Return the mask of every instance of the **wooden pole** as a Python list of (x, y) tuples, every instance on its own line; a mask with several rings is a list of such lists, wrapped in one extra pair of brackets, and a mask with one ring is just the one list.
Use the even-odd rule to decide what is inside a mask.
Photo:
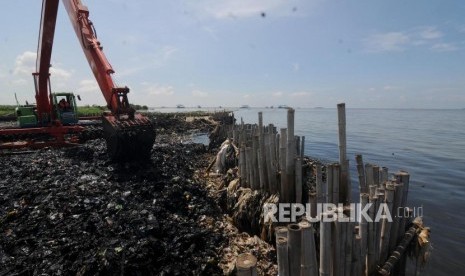
[(394, 194), (393, 209), (393, 221), (391, 227), (389, 243), (389, 251), (388, 249), (389, 254), (394, 250), (397, 244), (400, 223), (400, 219), (397, 215), (399, 208), (401, 208), (403, 192), (403, 183), (395, 183), (394, 186), (395, 190)]
[(300, 136), (295, 136), (295, 143), (296, 149), (295, 153), (296, 151), (296, 156), (300, 156), (301, 154), (301, 150), (300, 146), (301, 148)]
[[(401, 204), (401, 207), (406, 208), (409, 186), (409, 182), (410, 176), (408, 172), (404, 171), (400, 171), (395, 174), (397, 184), (398, 183), (403, 183), (403, 192)], [(397, 241), (399, 241), (402, 237), (405, 232), (407, 218), (401, 218), (400, 221)]]
[(368, 187), (365, 178), (365, 172), (364, 168), (363, 159), (362, 155), (356, 155), (357, 171), (358, 171), (359, 179), (359, 189), (360, 193), (368, 193)]
[[(389, 258), (379, 270), (378, 269), (379, 274), (384, 275), (391, 275), (391, 271), (392, 269), (396, 264), (403, 256), (406, 250), (406, 249), (412, 240), (416, 233), (417, 229), (418, 229), (422, 219), (416, 218), (413, 225), (408, 230), (403, 237), (403, 238), (392, 253), (391, 254)], [(417, 222), (416, 224), (415, 221), (417, 221)], [(419, 223), (418, 220), (420, 221)]]
[(276, 180), (273, 177), (272, 164), (270, 146), (271, 145), (270, 141), (270, 137), (269, 133), (265, 133), (264, 136), (265, 144), (265, 148), (264, 146), (265, 153), (266, 169), (268, 182), (267, 183), (268, 191), (273, 194), (276, 193), (276, 189), (274, 185), (276, 183), (272, 180)]
[(286, 237), (278, 237), (277, 240), (276, 244), (277, 250), (277, 254), (278, 272), (280, 276), (290, 276), (289, 265), (288, 244), (288, 238)]
[(259, 144), (259, 137), (258, 135), (254, 135), (252, 139), (254, 139), (252, 141), (253, 147), (252, 145), (253, 151), (253, 161), (252, 159), (253, 165), (253, 170), (252, 168), (253, 173), (254, 181), (259, 189), (263, 188), (261, 186), (259, 174), (259, 164), (258, 160)]
[(373, 179), (374, 183), (373, 184), (379, 187), (380, 185), (380, 167), (377, 165), (373, 165), (372, 169), (373, 171)]
[(254, 180), (253, 173), (253, 151), (251, 147), (246, 147), (245, 150), (246, 166), (247, 178), (248, 186), (253, 190), (255, 190), (257, 188)]
[(302, 163), (302, 159), (299, 157), (295, 159), (295, 202), (298, 203), (302, 203), (302, 192), (303, 188)]
[(244, 187), (249, 187), (247, 181), (246, 159), (245, 152), (245, 145), (243, 145), (240, 147), (239, 154), (239, 162), (240, 174), (240, 178), (241, 186)]
[(356, 235), (354, 238), (353, 247), (353, 254), (351, 271), (350, 275), (353, 276), (358, 276), (362, 275), (362, 261), (360, 252), (361, 250), (361, 239), (360, 235)]
[(333, 166), (332, 164), (328, 164), (326, 167), (326, 187), (327, 197), (326, 202), (329, 203), (333, 203), (333, 177)]
[[(361, 216), (360, 219), (359, 231), (360, 239), (360, 251), (361, 267), (361, 271), (365, 272), (366, 270), (367, 249), (368, 247), (368, 224), (367, 219), (363, 216)], [(360, 196), (361, 209), (364, 209), (368, 203), (369, 199), (369, 195), (366, 193), (361, 193)]]
[(300, 275), (301, 269), (301, 261), (302, 231), (301, 227), (297, 224), (288, 224), (288, 243), (289, 261), (289, 265), (290, 275)]
[(277, 240), (279, 237), (283, 237), (287, 238), (288, 236), (288, 230), (286, 226), (276, 226), (274, 232), (275, 230), (275, 235)]
[(346, 118), (345, 103), (340, 103), (337, 105), (338, 113), (338, 127), (339, 149), (339, 162), (341, 167), (340, 170), (340, 185), (342, 194), (342, 198), (340, 198), (340, 202), (350, 202), (350, 193), (347, 191), (350, 191), (349, 176), (347, 156), (347, 152), (346, 129)]
[(300, 155), (302, 159), (305, 157), (305, 136), (302, 136), (301, 141), (301, 151)]
[(374, 185), (373, 170), (373, 165), (368, 163), (366, 164), (365, 165), (365, 169), (366, 185), (368, 188), (369, 190), (370, 186)]
[(367, 244), (368, 248), (367, 255), (367, 275), (370, 275), (375, 271), (376, 267), (377, 258), (375, 257), (376, 255), (376, 251), (375, 253), (376, 248), (375, 243), (376, 245), (376, 225), (374, 221), (375, 219), (377, 208), (376, 210), (377, 199), (378, 199), (376, 195), (373, 195), (375, 196), (369, 198), (371, 204), (372, 204), (370, 208), (368, 213), (370, 217), (371, 221), (372, 222), (368, 222), (368, 240)]
[(287, 185), (288, 183), (289, 195), (288, 202), (295, 202), (295, 155), (294, 122), (294, 117), (295, 113), (294, 109), (290, 108), (287, 113), (287, 148), (286, 167)]
[(308, 202), (310, 205), (310, 214), (306, 214), (309, 215), (313, 218), (316, 218), (317, 216), (317, 206), (318, 200), (317, 193), (313, 192), (309, 192), (308, 195), (309, 202)]
[(300, 275), (305, 276), (312, 276), (317, 275), (318, 263), (317, 265), (316, 253), (315, 240), (313, 227), (309, 222), (304, 220), (298, 223), (302, 230), (302, 252), (301, 271)]
[(277, 175), (277, 168), (276, 147), (276, 135), (274, 131), (274, 127), (275, 126), (271, 125), (269, 126), (272, 128), (272, 132), (268, 135), (270, 135), (269, 139), (270, 141), (270, 150), (269, 148), (270, 154), (270, 158), (271, 166), (270, 171), (271, 169), (270, 177), (270, 181), (272, 188), (272, 193), (276, 193), (280, 190), (278, 190)]
[(324, 188), (322, 177), (322, 170), (321, 165), (317, 163), (315, 166), (316, 172), (316, 191), (317, 203), (325, 203)]
[(262, 112), (258, 112), (259, 122), (258, 130), (259, 142), (259, 169), (260, 185), (261, 189), (269, 191), (267, 187), (269, 182), (268, 181), (267, 169), (266, 164), (266, 160), (265, 141), (263, 127), (263, 116)]
[(339, 195), (340, 176), (340, 164), (337, 164), (337, 163), (333, 165), (333, 183), (332, 187), (333, 193), (332, 197), (333, 201), (334, 204), (338, 204), (340, 202)]
[[(387, 259), (388, 255), (390, 234), (392, 222), (389, 222), (388, 219), (384, 218), (382, 220), (381, 233), (380, 248), (380, 260), (379, 258), (380, 263), (382, 263)], [(392, 209), (394, 197), (395, 190), (394, 183), (387, 182), (386, 184), (385, 197), (385, 201), (387, 205), (387, 206), (392, 218)]]
[(249, 253), (243, 253), (238, 256), (236, 260), (236, 264), (237, 276), (255, 276), (258, 274), (256, 268), (257, 261), (256, 257)]
[(337, 218), (332, 224), (331, 233), (331, 271), (332, 275), (340, 276), (339, 275), (342, 268), (343, 264), (340, 263), (341, 257), (341, 234), (342, 230), (341, 229), (341, 225), (346, 223), (344, 223), (338, 222), (338, 213), (333, 215)]
[(280, 132), (281, 132), (280, 137), (280, 155), (279, 153), (280, 161), (280, 202), (289, 203), (290, 203), (289, 198), (288, 181), (286, 173), (287, 163), (286, 165), (287, 151), (287, 129), (281, 127)]
[[(328, 221), (321, 221), (320, 224), (320, 251), (319, 249), (320, 254), (320, 258), (319, 265), (320, 263), (319, 272), (319, 276), (330, 276), (331, 274), (331, 226), (332, 222)], [(326, 217), (330, 218), (336, 214), (330, 213), (324, 213), (322, 217)]]
[[(344, 275), (350, 275), (351, 268), (353, 260), (353, 252), (354, 232), (354, 226), (355, 228), (354, 222), (347, 222), (347, 233), (345, 247), (345, 264)], [(355, 275), (358, 276), (360, 275)]]

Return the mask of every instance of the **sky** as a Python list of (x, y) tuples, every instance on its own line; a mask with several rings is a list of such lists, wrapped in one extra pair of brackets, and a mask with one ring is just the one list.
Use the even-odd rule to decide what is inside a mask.
[[(361, 0), (353, 1), (331, 0), (172, 0), (166, 1), (82, 0), (88, 7), (104, 52), (116, 72), (113, 76), (118, 85), (130, 87), (129, 102), (155, 107), (182, 104), (186, 106), (237, 106), (246, 105), (258, 107), (284, 105), (296, 107), (335, 107), (338, 102), (345, 102), (348, 108), (465, 108), (465, 0)], [(0, 104), (15, 104), (15, 92), (20, 102), (35, 102), (32, 74), (35, 70), (36, 53), (42, 1), (37, 0), (2, 1), (0, 44)], [(82, 96), (81, 104), (105, 104), (64, 8), (60, 2), (52, 59), (51, 79), (53, 92), (71, 91)]]

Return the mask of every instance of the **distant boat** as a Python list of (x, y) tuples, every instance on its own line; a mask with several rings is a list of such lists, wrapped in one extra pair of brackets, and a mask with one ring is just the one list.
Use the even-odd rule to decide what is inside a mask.
[(250, 108), (249, 105), (243, 105), (239, 108), (246, 109)]
[(279, 105), (278, 108), (283, 109), (289, 109), (290, 107), (286, 105)]
[(324, 109), (324, 107), (314, 107), (314, 109)]
[(181, 104), (179, 104), (175, 107), (180, 108), (185, 108), (185, 106)]
[(199, 104), (197, 107), (198, 108), (202, 108)]

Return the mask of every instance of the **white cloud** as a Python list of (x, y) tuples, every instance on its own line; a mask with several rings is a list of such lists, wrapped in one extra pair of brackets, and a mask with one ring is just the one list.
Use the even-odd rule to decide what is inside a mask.
[(458, 47), (451, 43), (435, 43), (431, 48), (431, 50), (438, 52), (447, 52), (454, 51), (458, 49)]
[(76, 91), (80, 93), (99, 93), (100, 91), (100, 90), (97, 83), (94, 79), (84, 79), (86, 80), (82, 80), (79, 82), (79, 86)]
[(15, 67), (13, 71), (14, 76), (15, 75), (28, 75), (30, 76), (35, 71), (36, 57), (36, 53), (29, 51), (27, 51), (23, 53), (16, 57), (15, 63)]
[(409, 42), (409, 37), (405, 33), (401, 32), (389, 32), (382, 34), (375, 34), (365, 39), (365, 43), (366, 49), (370, 52), (381, 52), (398, 51), (402, 51)]
[(152, 84), (154, 85), (150, 85), (144, 90), (150, 95), (160, 95), (169, 96), (174, 95), (174, 89), (173, 87), (168, 85), (167, 86), (163, 86), (156, 84)]
[(251, 97), (249, 94), (246, 94), (242, 96), (244, 97), (242, 98), (247, 99)]
[(282, 97), (283, 96), (283, 92), (278, 92), (280, 91), (272, 93), (272, 96), (275, 97)]
[(435, 27), (425, 27), (420, 30), (419, 34), (421, 38), (430, 40), (431, 39), (436, 39), (442, 37), (442, 33)]
[(439, 52), (445, 52), (457, 50), (459, 48), (453, 43), (442, 40), (443, 34), (437, 27), (431, 26), (426, 27), (417, 27), (401, 32), (391, 32), (375, 34), (369, 37), (364, 39), (365, 49), (369, 52), (391, 52), (408, 50), (410, 48), (417, 48), (430, 49)]
[(308, 92), (294, 92), (296, 93), (292, 93), (291, 96), (294, 97), (303, 97), (308, 96), (311, 94)]
[(208, 96), (208, 94), (209, 93), (198, 90), (193, 90), (192, 92), (192, 96), (196, 97), (200, 97), (203, 98)]

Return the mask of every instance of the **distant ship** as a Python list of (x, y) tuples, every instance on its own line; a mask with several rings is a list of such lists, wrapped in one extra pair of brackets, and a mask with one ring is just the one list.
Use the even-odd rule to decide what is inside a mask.
[(239, 108), (246, 109), (250, 108), (249, 105), (243, 105)]
[(181, 104), (179, 104), (175, 107), (180, 108), (185, 108), (185, 106)]
[(278, 108), (283, 109), (289, 109), (290, 107), (286, 105), (279, 105)]

